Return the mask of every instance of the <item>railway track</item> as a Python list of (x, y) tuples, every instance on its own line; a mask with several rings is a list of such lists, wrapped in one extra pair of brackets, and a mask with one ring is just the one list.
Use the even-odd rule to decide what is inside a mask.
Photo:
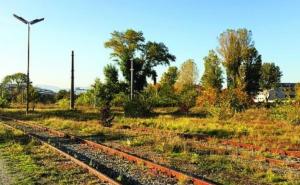
[(256, 145), (243, 143), (229, 140), (226, 140), (221, 143), (224, 145), (228, 145), (232, 146), (246, 149), (251, 150), (259, 151), (268, 152), (272, 154), (275, 154), (288, 157), (299, 158), (300, 160), (300, 151), (291, 151), (280, 149), (268, 148), (264, 148)]
[[(254, 152), (254, 151), (258, 152), (262, 152), (268, 154), (277, 155), (277, 158), (273, 158), (261, 156), (253, 156), (253, 159), (271, 164), (272, 165), (276, 165), (285, 166), (296, 170), (300, 170), (300, 151), (289, 151), (281, 149), (266, 148), (250, 144), (247, 144), (239, 142), (228, 140), (224, 140), (215, 145), (215, 147), (219, 147), (224, 146), (227, 148), (217, 149), (216, 150), (218, 154), (218, 152), (223, 153), (225, 153), (229, 151), (227, 147), (228, 145), (232, 151), (236, 149), (240, 151), (238, 153), (243, 150), (244, 151)], [(187, 139), (194, 139), (199, 140), (206, 139), (210, 139), (210, 138), (204, 135), (192, 134), (177, 134), (181, 137)], [(240, 154), (230, 154), (241, 158), (244, 158)]]
[(78, 164), (103, 181), (109, 184), (128, 184), (132, 185), (149, 184), (171, 184), (179, 184), (210, 185), (214, 183), (205, 179), (205, 180), (189, 175), (183, 173), (152, 162), (107, 146), (77, 137), (45, 127), (25, 122), (8, 117), (0, 116), (1, 120), (5, 121), (5, 125), (13, 129), (19, 129), (30, 136), (39, 140), (46, 145), (62, 155)]
[[(241, 148), (253, 151), (267, 152), (269, 153), (278, 155), (286, 157), (299, 158), (300, 160), (300, 151), (295, 151), (280, 149), (273, 148), (269, 148), (258, 146), (253, 144), (249, 144), (235, 141), (229, 139), (227, 140), (224, 139), (223, 141), (218, 144), (224, 145), (240, 148)], [(198, 140), (205, 139), (209, 138), (209, 136), (201, 134), (191, 134), (181, 133), (177, 135), (179, 136), (186, 139), (194, 139)]]

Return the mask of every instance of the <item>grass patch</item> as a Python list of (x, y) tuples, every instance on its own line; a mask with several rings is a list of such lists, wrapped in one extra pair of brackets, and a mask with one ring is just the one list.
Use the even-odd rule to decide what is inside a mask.
[(39, 143), (34, 140), (32, 140), (18, 132), (15, 133), (7, 129), (0, 125), (0, 136), (1, 140), (0, 147), (0, 158), (4, 160), (12, 177), (13, 177), (14, 184), (19, 185), (44, 184), (60, 184), (64, 185), (71, 184), (99, 184), (99, 180), (92, 176), (91, 176), (84, 171), (78, 166), (66, 159), (59, 155), (58, 155), (44, 145), (40, 145)]

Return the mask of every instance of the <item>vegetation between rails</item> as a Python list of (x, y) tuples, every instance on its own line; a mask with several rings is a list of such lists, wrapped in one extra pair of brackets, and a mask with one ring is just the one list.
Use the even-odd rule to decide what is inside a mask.
[[(261, 156), (277, 158), (281, 157), (267, 153), (248, 151), (223, 146), (219, 144), (225, 139), (234, 139), (240, 142), (245, 142), (265, 147), (278, 148), (290, 150), (299, 150), (299, 137), (298, 135), (300, 127), (285, 120), (278, 116), (282, 114), (291, 117), (298, 115), (296, 109), (276, 107), (270, 109), (251, 109), (245, 112), (236, 114), (231, 120), (221, 121), (213, 117), (200, 118), (198, 117), (180, 116), (169, 113), (165, 108), (165, 113), (158, 116), (143, 118), (125, 118), (117, 115), (112, 128), (104, 127), (98, 124), (97, 112), (87, 110), (83, 110), (75, 112), (68, 112), (50, 109), (39, 110), (26, 117), (25, 115), (12, 109), (0, 112), (2, 114), (12, 116), (35, 123), (40, 124), (74, 134), (97, 140), (106, 144), (114, 146), (126, 151), (132, 152), (147, 158), (173, 167), (187, 172), (213, 179), (222, 184), (239, 184), (241, 178), (246, 179), (244, 184), (295, 184), (299, 183), (299, 172), (284, 166), (275, 166), (262, 162), (253, 163), (254, 158)], [(196, 133), (202, 135), (203, 139), (197, 140), (180, 138), (180, 133)], [(158, 111), (163, 112), (162, 107)], [(285, 110), (289, 110), (287, 114)]]
[(20, 185), (22, 184), (26, 185), (33, 184), (80, 184), (84, 185), (89, 184), (98, 184), (100, 183), (97, 178), (91, 176), (76, 165), (70, 161), (58, 155), (44, 145), (39, 144), (34, 140), (30, 139), (24, 135), (20, 132), (16, 131), (11, 131), (0, 124), (0, 158), (4, 160), (10, 175), (13, 177), (13, 184)]

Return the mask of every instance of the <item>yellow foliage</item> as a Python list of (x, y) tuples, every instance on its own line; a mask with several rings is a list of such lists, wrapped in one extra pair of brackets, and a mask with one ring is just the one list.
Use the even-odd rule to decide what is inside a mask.
[(208, 105), (216, 105), (216, 104), (218, 100), (219, 93), (214, 89), (209, 88), (211, 89), (206, 89), (201, 92), (200, 96), (198, 96), (196, 102), (196, 106), (201, 107)]

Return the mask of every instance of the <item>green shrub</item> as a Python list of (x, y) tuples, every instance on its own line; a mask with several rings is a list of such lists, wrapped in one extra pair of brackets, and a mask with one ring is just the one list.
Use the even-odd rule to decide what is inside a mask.
[(127, 98), (128, 100), (128, 95), (127, 95), (123, 92), (116, 94), (114, 97), (112, 101), (112, 105), (118, 107), (124, 106), (124, 105), (126, 101)]
[(148, 98), (140, 94), (133, 98), (133, 100), (131, 100), (127, 98), (124, 104), (124, 113), (126, 117), (142, 117), (149, 116), (152, 112), (154, 102), (153, 102), (151, 98)]
[(3, 98), (0, 97), (0, 108), (5, 108), (9, 106), (9, 103), (7, 99)]
[(88, 92), (84, 93), (80, 94), (80, 95), (76, 100), (76, 105), (87, 106), (91, 105), (95, 103), (95, 98), (91, 93)]
[(68, 109), (70, 105), (70, 100), (68, 99), (64, 99), (66, 98), (59, 100), (57, 103), (60, 108), (64, 109)]
[(186, 87), (180, 92), (179, 103), (180, 112), (183, 113), (187, 114), (189, 111), (189, 109), (196, 105), (196, 100), (197, 94), (196, 89), (192, 86), (190, 87)]

